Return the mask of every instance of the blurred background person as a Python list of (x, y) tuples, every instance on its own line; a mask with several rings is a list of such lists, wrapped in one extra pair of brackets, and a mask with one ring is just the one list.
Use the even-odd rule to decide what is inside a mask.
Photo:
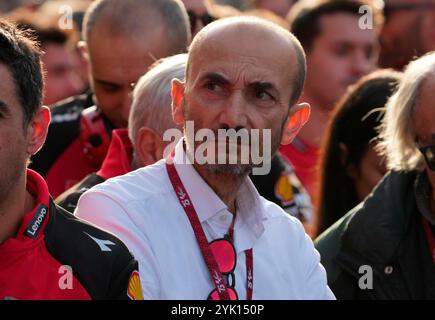
[(81, 195), (94, 186), (101, 183), (110, 178), (125, 174), (138, 168), (150, 165), (163, 158), (163, 150), (171, 141), (162, 141), (165, 131), (177, 127), (172, 118), (171, 103), (171, 82), (172, 78), (184, 79), (187, 60), (187, 54), (181, 54), (158, 60), (145, 75), (140, 78), (133, 93), (132, 105), (129, 118), (129, 129), (114, 129), (110, 146), (102, 165), (98, 171), (87, 176), (76, 185), (62, 193), (55, 201), (66, 210), (73, 212)]
[(41, 45), (43, 52), (42, 60), (45, 74), (44, 75), (45, 88), (44, 95), (44, 105), (49, 106), (68, 97), (82, 93), (86, 89), (87, 84), (83, 82), (80, 76), (76, 71), (78, 67), (78, 62), (75, 56), (76, 52), (74, 47), (68, 41), (68, 34), (60, 29), (55, 27), (39, 27), (28, 25), (29, 28), (34, 30), (34, 34), (37, 40)]
[[(80, 20), (74, 20), (75, 10), (84, 10), (87, 6), (88, 0), (78, 0), (78, 2), (49, 0), (35, 10), (30, 9), (27, 7), (20, 7), (6, 15), (7, 19), (16, 23), (22, 28), (33, 30), (36, 40), (40, 43), (44, 52), (42, 59), (44, 64), (45, 86), (44, 104), (50, 106), (59, 101), (65, 98), (86, 92), (89, 87), (89, 82), (87, 69), (87, 65), (79, 51), (78, 47), (78, 43), (80, 39), (80, 29), (77, 24)], [(66, 5), (71, 10), (73, 23), (67, 27), (58, 21), (63, 21), (61, 8)], [(69, 5), (74, 3), (74, 7)]]
[[(315, 203), (316, 175), (316, 165), (318, 161), (320, 144), (331, 113), (335, 104), (344, 94), (349, 86), (353, 84), (366, 74), (377, 68), (378, 50), (378, 37), (382, 23), (382, 13), (368, 1), (362, 0), (302, 0), (294, 5), (289, 14), (291, 30), (301, 43), (306, 53), (307, 63), (307, 76), (301, 100), (308, 102), (311, 106), (311, 113), (310, 120), (291, 144), (282, 147), (279, 151), (293, 164), (296, 173), (306, 188)], [(373, 12), (374, 24), (372, 29), (361, 29), (359, 23), (361, 15), (359, 11), (362, 5), (368, 5)]]
[(208, 1), (204, 0), (182, 0), (188, 14), (191, 28), (192, 36), (195, 36), (202, 28), (216, 19), (216, 18), (209, 14), (209, 8), (210, 5)]
[[(435, 300), (435, 275), (434, 271), (435, 257), (435, 109), (435, 53), (431, 53), (412, 62), (406, 67), (398, 89), (388, 101), (380, 133), (380, 140), (377, 147), (386, 158), (388, 173), (365, 200), (322, 234), (316, 241), (316, 246), (321, 255), (322, 262), (328, 273), (328, 282), (338, 299), (422, 299)], [(367, 281), (360, 279), (364, 275), (368, 276)], [(368, 267), (362, 272), (360, 266)]]
[(154, 62), (160, 58), (186, 51), (191, 38), (188, 18), (183, 4), (178, 0), (163, 0), (159, 1), (145, 0), (140, 1), (130, 0), (97, 0), (87, 10), (84, 21), (83, 34), (84, 41), (80, 43), (80, 49), (89, 66), (89, 74), (92, 91), (87, 95), (75, 96), (57, 104), (52, 109), (52, 119), (46, 143), (42, 149), (32, 160), (31, 167), (45, 177), (54, 198), (101, 167), (110, 143), (112, 129), (127, 127), (128, 117), (131, 104), (131, 94), (135, 84)]
[[(43, 16), (47, 23), (61, 29), (70, 35), (70, 41), (74, 48), (75, 70), (86, 88), (89, 89), (89, 81), (87, 61), (80, 52), (78, 42), (83, 39), (82, 34), (82, 28), (84, 16), (87, 9), (92, 2), (92, 0), (47, 0), (37, 10), (40, 16)], [(68, 14), (72, 14), (72, 24), (67, 24), (65, 18), (71, 18)], [(72, 33), (75, 36), (71, 36)]]
[(319, 189), (316, 198), (318, 200), (316, 214), (317, 226), (316, 230), (319, 235), (354, 207), (366, 198), (386, 172), (385, 160), (375, 149), (378, 134), (377, 130), (381, 124), (385, 105), (389, 97), (394, 93), (401, 77), (401, 73), (390, 70), (379, 70), (364, 77), (353, 86), (337, 105), (326, 130), (324, 141), (321, 148), (321, 155), (319, 167)]
[(400, 70), (411, 61), (414, 57), (418, 57), (430, 51), (435, 50), (435, 0), (384, 0), (385, 5), (384, 9), (385, 19), (385, 23), (382, 29), (380, 41), (381, 45), (380, 57), (379, 61), (380, 67), (387, 68), (393, 68)]

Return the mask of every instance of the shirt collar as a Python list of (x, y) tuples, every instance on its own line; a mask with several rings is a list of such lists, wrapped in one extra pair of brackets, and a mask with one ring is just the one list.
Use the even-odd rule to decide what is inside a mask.
[(117, 129), (112, 131), (112, 137), (110, 145), (106, 156), (100, 169), (96, 174), (106, 180), (113, 177), (122, 175), (127, 173), (131, 171), (131, 166), (133, 151), (133, 147), (131, 142), (128, 136), (128, 129)]
[[(202, 178), (194, 168), (184, 149), (184, 139), (180, 139), (175, 148), (174, 163), (177, 171), (192, 201), (201, 223), (209, 219), (224, 210), (228, 209), (225, 204)], [(252, 231), (255, 238), (259, 238), (264, 231), (263, 221), (267, 219), (260, 196), (250, 179), (246, 177), (241, 186), (236, 197), (237, 211), (237, 217), (235, 229), (235, 235), (237, 230), (246, 226)]]
[(26, 190), (36, 198), (36, 204), (34, 208), (24, 216), (19, 230), (15, 239), (20, 240), (30, 239), (35, 240), (41, 237), (48, 221), (50, 198), (47, 184), (43, 178), (37, 173), (31, 169), (27, 169), (27, 181)]

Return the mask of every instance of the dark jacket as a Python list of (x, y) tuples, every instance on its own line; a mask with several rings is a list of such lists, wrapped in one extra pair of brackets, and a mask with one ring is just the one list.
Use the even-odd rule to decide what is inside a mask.
[[(315, 243), (328, 274), (328, 283), (338, 299), (435, 299), (435, 267), (431, 258), (429, 248), (421, 221), (421, 215), (418, 210), (415, 198), (414, 185), (417, 173), (413, 172), (406, 173), (392, 172), (387, 174), (370, 196), (362, 203), (352, 210), (320, 236)], [(373, 272), (373, 278), (372, 289), (361, 289), (361, 283), (367, 285), (367, 269), (359, 269), (363, 266), (369, 266)]]

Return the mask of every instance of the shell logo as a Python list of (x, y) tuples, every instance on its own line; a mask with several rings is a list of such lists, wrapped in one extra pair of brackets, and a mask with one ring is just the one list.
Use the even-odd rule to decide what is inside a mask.
[(291, 184), (287, 175), (281, 175), (276, 184), (275, 185), (275, 193), (276, 197), (280, 199), (282, 201), (284, 205), (292, 202), (294, 197), (293, 188)]
[(128, 285), (127, 293), (128, 297), (132, 300), (144, 300), (142, 291), (141, 286), (140, 279), (138, 271), (134, 271), (130, 277)]

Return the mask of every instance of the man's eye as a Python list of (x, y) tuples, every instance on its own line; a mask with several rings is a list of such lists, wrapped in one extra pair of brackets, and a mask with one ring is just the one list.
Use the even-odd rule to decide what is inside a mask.
[(350, 50), (347, 46), (339, 46), (335, 48), (334, 51), (335, 54), (340, 57), (343, 57), (349, 54)]
[(272, 100), (273, 98), (268, 92), (264, 91), (256, 91), (255, 94), (256, 99), (267, 101), (265, 100)]
[(211, 91), (217, 91), (221, 88), (220, 87), (217, 83), (213, 82), (209, 82), (207, 83), (206, 84), (206, 88)]

